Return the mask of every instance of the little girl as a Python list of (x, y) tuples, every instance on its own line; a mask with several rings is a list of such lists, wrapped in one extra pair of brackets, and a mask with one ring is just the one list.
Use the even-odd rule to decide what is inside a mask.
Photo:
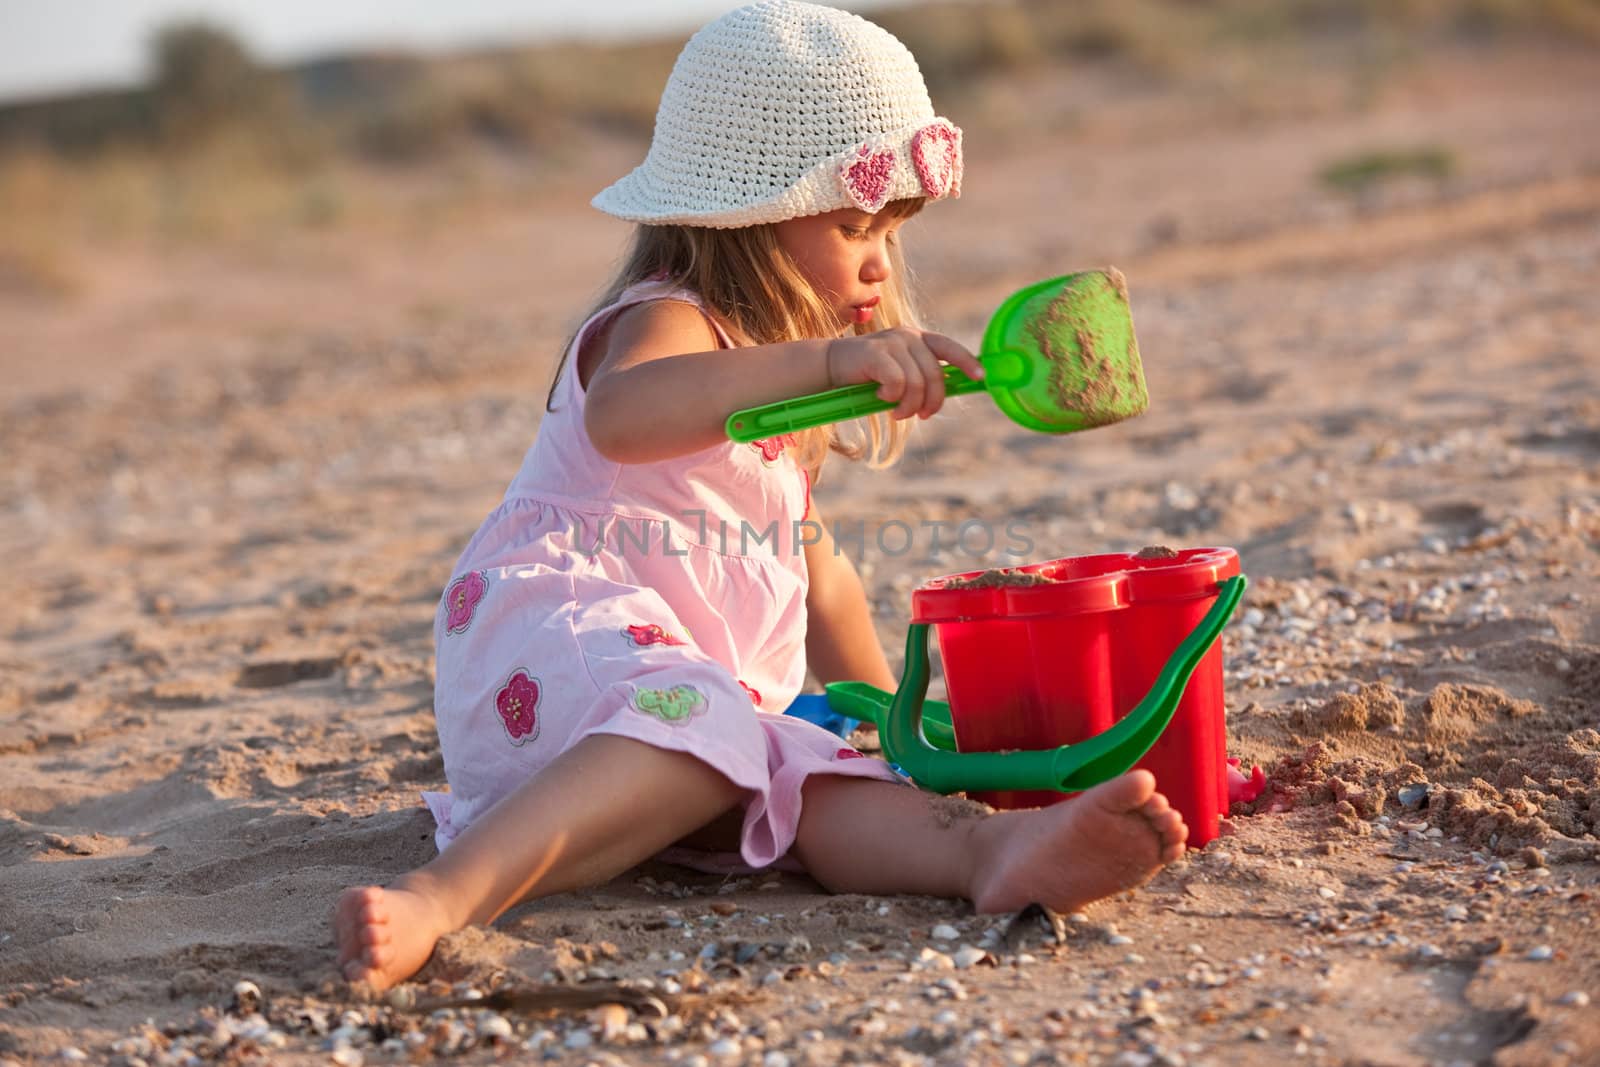
[[(640, 224), (621, 274), (569, 343), (536, 440), (504, 499), (465, 548), (437, 613), (436, 715), (450, 793), (425, 796), (437, 822), (438, 857), (387, 886), (347, 889), (334, 910), (340, 965), (347, 979), (383, 989), (417, 972), (444, 933), (492, 920), (520, 901), (603, 882), (666, 849), (736, 849), (751, 868), (796, 862), (830, 891), (964, 896), (985, 913), (1040, 903), (1064, 911), (1141, 883), (1181, 853), (1187, 830), (1147, 772), (1135, 771), (1052, 808), (963, 817), (821, 728), (783, 713), (811, 670), (823, 682), (853, 678), (895, 688), (857, 573), (823, 530), (809, 488), (829, 451), (892, 462), (914, 416), (931, 417), (943, 403), (942, 363), (981, 377), (976, 358), (956, 341), (913, 325), (896, 238), (900, 225), (926, 202), (960, 193), (961, 131), (934, 113), (914, 57), (888, 32), (854, 15), (794, 0), (761, 0), (710, 23), (687, 43), (667, 83), (646, 161), (594, 199), (600, 210)], [(830, 427), (747, 445), (725, 439), (726, 416), (754, 405), (867, 381), (897, 407), (867, 424), (867, 442), (847, 442)]]

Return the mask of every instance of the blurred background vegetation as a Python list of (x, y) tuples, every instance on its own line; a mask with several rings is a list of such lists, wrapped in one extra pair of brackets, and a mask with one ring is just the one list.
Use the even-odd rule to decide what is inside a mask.
[[(573, 163), (598, 136), (645, 141), (680, 39), (606, 45), (553, 42), (441, 57), (385, 53), (345, 55), (268, 69), (224, 26), (195, 22), (165, 27), (150, 43), (152, 77), (143, 88), (0, 106), (0, 282), (65, 292), (72, 280), (57, 251), (63, 235), (101, 240), (215, 238), (293, 228), (312, 230), (411, 211), (423, 195), (436, 213), (468, 208), (486, 188), (517, 190)], [(1600, 45), (1599, 0), (941, 0), (871, 13), (916, 53), (941, 110), (992, 136), (1039, 127), (1038, 100), (1018, 90), (1018, 80), (1091, 64), (1116, 66), (1134, 80), (1191, 82), (1236, 97), (1241, 110), (1270, 109), (1278, 94), (1262, 92), (1250, 72), (1275, 63), (1281, 71), (1337, 69), (1347, 84), (1344, 107), (1360, 108), (1391, 71), (1424, 48), (1530, 37)], [(1355, 190), (1390, 173), (1447, 174), (1453, 164), (1447, 150), (1426, 146), (1335, 162), (1322, 172), (1329, 186)], [(1044, 118), (1047, 130), (1071, 120), (1059, 107)], [(428, 174), (410, 190), (394, 177)], [(383, 191), (367, 180), (381, 171)]]

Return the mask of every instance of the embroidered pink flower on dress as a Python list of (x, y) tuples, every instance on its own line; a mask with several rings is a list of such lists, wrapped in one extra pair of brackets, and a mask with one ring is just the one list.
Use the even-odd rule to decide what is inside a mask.
[(793, 433), (786, 433), (775, 437), (751, 442), (752, 447), (761, 453), (764, 463), (770, 464), (776, 461), (781, 455), (786, 447), (794, 446), (799, 438)]
[(883, 148), (875, 152), (864, 143), (858, 149), (855, 157), (840, 169), (840, 179), (848, 196), (862, 211), (873, 214), (882, 209), (888, 199), (897, 157), (892, 148)]
[(757, 706), (761, 705), (762, 699), (759, 691), (751, 687), (741, 680), (737, 682), (744, 690), (750, 698), (753, 704)]
[(931, 197), (937, 199), (946, 196), (959, 197), (963, 166), (960, 129), (946, 122), (933, 123), (917, 131), (913, 137), (911, 151), (913, 163), (924, 191)]
[(472, 571), (455, 580), (447, 589), (445, 599), (447, 609), (446, 634), (462, 633), (469, 627), (477, 606), (483, 599), (488, 589), (488, 578), (482, 571)]
[(496, 710), (512, 743), (519, 746), (537, 737), (539, 726), (537, 715), (537, 708), (542, 695), (540, 683), (524, 668), (518, 668), (497, 693), (495, 699)]
[(651, 645), (658, 644), (677, 646), (685, 645), (684, 641), (669, 633), (657, 624), (635, 624), (625, 628), (624, 635), (636, 649)]
[(845, 747), (837, 750), (834, 758), (838, 760), (866, 758), (864, 754), (852, 748)]

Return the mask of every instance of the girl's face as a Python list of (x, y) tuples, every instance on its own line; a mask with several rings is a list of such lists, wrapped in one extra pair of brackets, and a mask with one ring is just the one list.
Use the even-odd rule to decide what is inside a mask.
[(875, 215), (853, 209), (841, 210), (779, 222), (774, 226), (778, 244), (789, 255), (818, 295), (832, 307), (842, 327), (853, 323), (870, 324), (884, 286), (892, 272), (889, 250), (904, 219), (881, 212)]

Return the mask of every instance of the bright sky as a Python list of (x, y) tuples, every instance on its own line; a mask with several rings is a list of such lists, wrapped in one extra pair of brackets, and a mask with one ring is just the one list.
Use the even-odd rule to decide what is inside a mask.
[[(740, 5), (738, 0), (301, 0), (0, 0), (0, 100), (27, 98), (83, 88), (137, 84), (145, 78), (146, 42), (154, 29), (175, 19), (204, 18), (235, 32), (256, 57), (275, 62), (355, 49), (393, 46), (426, 51), (554, 37), (620, 37), (689, 32), (711, 18)], [(901, 0), (829, 0), (835, 6), (860, 12)]]

